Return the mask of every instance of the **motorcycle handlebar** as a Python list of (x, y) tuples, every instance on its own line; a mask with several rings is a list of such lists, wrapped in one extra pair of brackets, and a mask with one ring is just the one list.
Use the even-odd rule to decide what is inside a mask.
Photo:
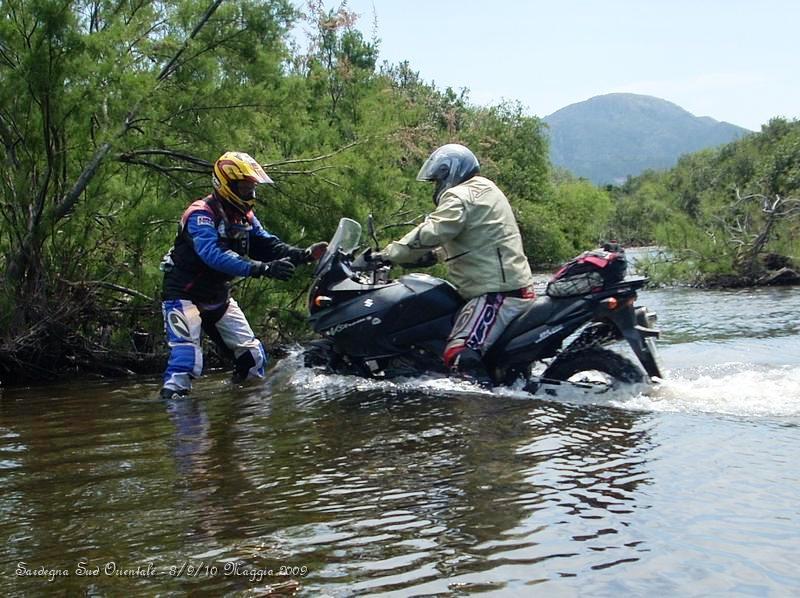
[(367, 248), (362, 252), (351, 262), (350, 266), (353, 270), (360, 271), (373, 271), (381, 268), (382, 267), (391, 265), (391, 262), (387, 261), (380, 252), (373, 252), (371, 248)]

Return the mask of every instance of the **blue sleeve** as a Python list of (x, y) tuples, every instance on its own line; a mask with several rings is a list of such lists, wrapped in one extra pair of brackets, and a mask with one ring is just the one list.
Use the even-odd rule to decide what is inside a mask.
[(259, 239), (263, 239), (272, 243), (281, 243), (281, 240), (276, 236), (268, 232), (261, 224), (257, 217), (253, 213), (250, 223), (252, 227), (251, 235)]
[(265, 230), (254, 214), (251, 218), (250, 223), (253, 227), (250, 234), (250, 255), (255, 259), (262, 261), (270, 261), (288, 257), (295, 265), (303, 263), (306, 250), (286, 244), (276, 236)]
[(189, 215), (186, 224), (188, 233), (192, 240), (194, 249), (202, 261), (211, 268), (232, 276), (249, 276), (251, 268), (251, 262), (241, 257), (233, 251), (223, 249), (219, 242), (219, 235), (210, 217), (204, 211), (195, 211)]

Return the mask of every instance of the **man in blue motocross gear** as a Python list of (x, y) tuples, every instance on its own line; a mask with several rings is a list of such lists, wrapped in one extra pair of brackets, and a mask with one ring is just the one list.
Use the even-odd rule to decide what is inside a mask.
[(255, 336), (244, 314), (230, 294), (230, 282), (237, 277), (268, 277), (286, 281), (293, 275), (295, 266), (317, 260), (324, 254), (328, 243), (318, 242), (305, 249), (288, 245), (264, 229), (253, 212), (256, 185), (273, 182), (259, 164), (246, 153), (226, 152), (215, 162), (212, 179), (214, 190), (212, 194), (191, 204), (183, 213), (174, 245), (161, 263), (164, 271), (162, 308), (170, 354), (160, 395), (164, 399), (188, 394), (192, 379), (201, 376), (203, 364), (201, 335), (204, 331), (234, 363), (233, 381), (263, 377), (267, 356), (261, 343)]

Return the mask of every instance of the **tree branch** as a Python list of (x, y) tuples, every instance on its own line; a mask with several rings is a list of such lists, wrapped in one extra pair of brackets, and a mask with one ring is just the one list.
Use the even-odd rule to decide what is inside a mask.
[(157, 78), (158, 84), (168, 78), (176, 68), (176, 63), (188, 47), (189, 43), (196, 37), (221, 4), (223, 0), (215, 0), (212, 4), (201, 18), (189, 36), (184, 42), (179, 50), (167, 64), (163, 68)]
[[(73, 186), (56, 205), (53, 215), (54, 222), (58, 221), (72, 211), (80, 196), (99, 168), (101, 164), (111, 151), (113, 144), (125, 134), (132, 126), (139, 108), (143, 100), (142, 100), (128, 113), (119, 131), (113, 136), (111, 141), (103, 143), (96, 151), (89, 163), (81, 173)], [(154, 89), (175, 71), (172, 67), (191, 41), (200, 31), (212, 16), (223, 0), (215, 0), (195, 27), (181, 48), (158, 75)]]
[(138, 156), (147, 156), (154, 155), (163, 156), (174, 159), (185, 161), (204, 169), (198, 172), (206, 173), (210, 172), (213, 167), (213, 163), (198, 157), (178, 151), (159, 148), (150, 149), (132, 150), (118, 156), (117, 159), (123, 162), (129, 161)]
[(0, 40), (0, 57), (11, 69), (16, 69), (18, 65), (18, 61), (14, 61), (9, 54), (9, 50), (7, 46)]
[(101, 164), (112, 148), (111, 142), (106, 142), (98, 148), (89, 163), (81, 173), (73, 186), (56, 205), (53, 215), (54, 221), (58, 221), (72, 211), (80, 196), (99, 168)]
[(63, 280), (63, 282), (71, 286), (76, 287), (89, 286), (105, 288), (131, 296), (143, 299), (149, 302), (154, 302), (155, 300), (140, 291), (109, 282), (100, 280), (88, 281), (82, 281), (76, 282)]
[(193, 106), (183, 109), (177, 111), (163, 119), (159, 122), (165, 122), (182, 114), (188, 112), (197, 112), (204, 111), (221, 110), (245, 108), (258, 108), (269, 107), (261, 103), (255, 103), (249, 104), (245, 103), (243, 104), (224, 105), (216, 106)]
[(307, 175), (312, 176), (319, 172), (326, 170), (338, 168), (338, 166), (334, 165), (325, 165), (313, 169), (303, 170), (290, 170), (270, 169), (270, 174), (285, 175), (287, 176), (292, 175)]
[(332, 157), (362, 143), (362, 140), (356, 140), (334, 151), (324, 155), (308, 158), (285, 160), (272, 163), (263, 164), (263, 168), (270, 169), (279, 166), (319, 161), (327, 159)]

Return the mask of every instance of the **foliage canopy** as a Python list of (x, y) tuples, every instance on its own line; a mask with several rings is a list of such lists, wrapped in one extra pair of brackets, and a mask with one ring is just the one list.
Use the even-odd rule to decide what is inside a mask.
[[(586, 200), (608, 205), (606, 193), (572, 180), (562, 186), (552, 180), (542, 123), (514, 102), (486, 108), (470, 105), (468, 91), (441, 90), (421, 80), (409, 63), (378, 65), (379, 39), (365, 39), (346, 4), (330, 11), (314, 0), (301, 13), (287, 0), (113, 2), (109, 0), (5, 0), (0, 7), (0, 185), (2, 189), (0, 325), (0, 377), (40, 379), (86, 369), (108, 373), (161, 367), (160, 258), (171, 246), (178, 217), (188, 203), (210, 191), (210, 165), (224, 150), (246, 151), (261, 161), (277, 184), (263, 192), (257, 214), (268, 229), (290, 243), (301, 245), (328, 238), (342, 215), (363, 221), (370, 212), (381, 225), (410, 221), (430, 210), (430, 188), (413, 180), (420, 163), (440, 143), (459, 142), (471, 146), (519, 212), (527, 247), (534, 262), (556, 262), (599, 239), (603, 219), (578, 207)], [(301, 272), (290, 284), (244, 280), (236, 291), (257, 332), (270, 338), (294, 336), (302, 327), (308, 272)], [(310, 32), (308, 47), (299, 47), (290, 33), (300, 26)], [(386, 228), (381, 242), (403, 231)]]

